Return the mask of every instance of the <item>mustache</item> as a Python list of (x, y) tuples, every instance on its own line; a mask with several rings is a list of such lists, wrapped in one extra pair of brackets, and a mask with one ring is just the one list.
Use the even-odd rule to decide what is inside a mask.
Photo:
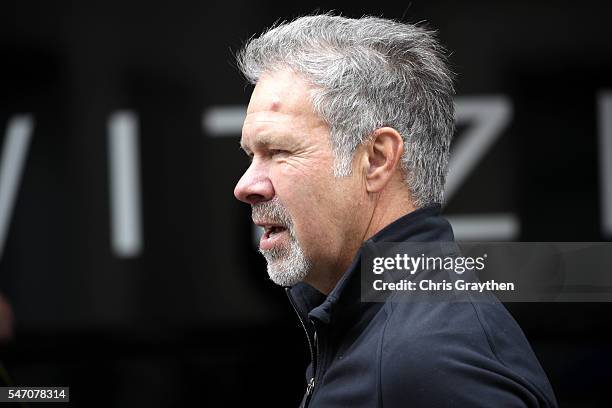
[(283, 226), (290, 230), (292, 229), (293, 223), (289, 213), (277, 197), (275, 197), (271, 200), (252, 205), (252, 218), (253, 222), (272, 222)]

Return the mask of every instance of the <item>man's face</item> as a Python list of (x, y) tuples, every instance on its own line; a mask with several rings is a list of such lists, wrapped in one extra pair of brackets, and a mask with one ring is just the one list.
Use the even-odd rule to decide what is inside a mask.
[(241, 143), (242, 147), (252, 159), (252, 163), (235, 187), (234, 195), (240, 200), (252, 205), (254, 222), (265, 229), (260, 242), (260, 249), (268, 262), (268, 271), (273, 281), (288, 287), (303, 279), (321, 290), (327, 290), (349, 264), (363, 238), (364, 228), (359, 209), (365, 198), (362, 176), (359, 171), (354, 171), (350, 177), (336, 178), (333, 174), (334, 155), (331, 148), (328, 125), (313, 111), (309, 92), (311, 88), (301, 77), (287, 70), (263, 75), (258, 82), (251, 97), (243, 127)]

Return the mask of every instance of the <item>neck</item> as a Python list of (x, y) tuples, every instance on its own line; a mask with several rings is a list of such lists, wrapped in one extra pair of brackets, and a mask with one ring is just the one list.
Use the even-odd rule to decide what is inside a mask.
[(370, 221), (364, 232), (362, 243), (369, 239), (388, 225), (405, 215), (416, 210), (416, 209), (409, 194), (401, 194), (396, 191), (392, 193), (388, 191), (383, 191), (374, 201), (372, 213)]

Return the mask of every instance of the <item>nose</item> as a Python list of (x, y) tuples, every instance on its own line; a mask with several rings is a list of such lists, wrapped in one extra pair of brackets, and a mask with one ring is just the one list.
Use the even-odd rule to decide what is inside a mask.
[(253, 161), (236, 185), (234, 190), (234, 194), (237, 199), (241, 201), (252, 205), (270, 200), (274, 197), (275, 192), (272, 184), (264, 168)]

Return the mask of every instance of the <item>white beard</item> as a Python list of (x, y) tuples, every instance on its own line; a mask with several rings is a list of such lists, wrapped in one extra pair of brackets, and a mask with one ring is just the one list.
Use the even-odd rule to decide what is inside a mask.
[(296, 237), (294, 225), (288, 213), (276, 196), (273, 200), (257, 204), (252, 207), (253, 219), (264, 219), (276, 222), (286, 227), (289, 235), (289, 246), (258, 251), (263, 255), (267, 262), (267, 271), (270, 278), (274, 283), (285, 287), (292, 286), (304, 280), (310, 272), (312, 265), (311, 261), (307, 258)]
[(290, 244), (289, 248), (276, 248), (268, 250), (260, 250), (267, 262), (267, 271), (270, 278), (274, 283), (285, 287), (292, 286), (304, 280), (309, 274), (311, 267), (311, 263), (306, 257), (297, 240), (292, 235), (290, 231)]

